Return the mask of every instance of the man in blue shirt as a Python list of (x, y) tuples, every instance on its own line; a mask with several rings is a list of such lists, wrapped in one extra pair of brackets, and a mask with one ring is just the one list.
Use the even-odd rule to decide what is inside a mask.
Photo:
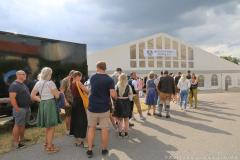
[(95, 135), (95, 133), (97, 122), (101, 128), (102, 148), (102, 155), (107, 155), (108, 153), (107, 146), (108, 148), (109, 134), (109, 129), (108, 129), (110, 114), (109, 109), (110, 111), (110, 105), (109, 107), (110, 100), (110, 96), (114, 98), (118, 98), (116, 92), (114, 88), (114, 82), (112, 78), (105, 73), (106, 69), (106, 63), (104, 62), (98, 62), (96, 68), (97, 66), (97, 73), (91, 77), (90, 82), (91, 89), (89, 98), (88, 119), (88, 127), (89, 125), (88, 134), (88, 149), (87, 154), (90, 159), (93, 155), (92, 148)]
[(24, 139), (25, 125), (30, 115), (30, 105), (31, 101), (29, 89), (27, 87), (24, 83), (24, 82), (26, 79), (26, 74), (24, 71), (20, 70), (16, 72), (16, 75), (17, 79), (10, 85), (9, 90), (9, 95), (11, 104), (13, 108), (13, 115), (15, 122), (13, 130), (13, 138), (14, 144), (17, 149), (24, 147), (24, 144), (22, 143), (23, 137)]

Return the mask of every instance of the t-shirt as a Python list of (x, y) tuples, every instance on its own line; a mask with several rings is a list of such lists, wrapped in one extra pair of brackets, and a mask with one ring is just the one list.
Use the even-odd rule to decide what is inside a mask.
[(19, 81), (15, 81), (10, 85), (9, 90), (9, 92), (13, 92), (16, 93), (16, 99), (17, 103), (20, 108), (26, 108), (30, 107), (31, 99), (29, 90), (27, 86), (23, 83), (17, 82)]
[(90, 80), (91, 90), (89, 100), (89, 106), (88, 110), (91, 112), (98, 113), (102, 113), (107, 112), (110, 108), (109, 109), (110, 97), (110, 89), (114, 89), (114, 83), (113, 79), (106, 74), (100, 74), (96, 73), (98, 74), (93, 75)]
[(37, 82), (34, 87), (34, 90), (37, 90), (39, 93), (41, 97), (41, 100), (44, 100), (53, 99), (54, 97), (51, 92), (51, 90), (52, 90), (56, 89), (56, 85), (55, 84), (53, 81), (49, 81), (41, 80)]
[(128, 86), (129, 84), (132, 89), (133, 94), (136, 94), (136, 91), (132, 83), (133, 80), (131, 79), (128, 80)]
[(135, 91), (136, 91), (140, 90), (138, 88), (138, 81), (136, 80), (132, 80), (132, 84), (134, 87)]

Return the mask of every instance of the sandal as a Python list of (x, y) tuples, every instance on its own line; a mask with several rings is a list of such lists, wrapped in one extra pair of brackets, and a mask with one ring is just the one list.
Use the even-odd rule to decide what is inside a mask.
[(49, 154), (59, 152), (61, 150), (59, 148), (53, 145), (50, 147), (46, 147), (46, 152)]
[(44, 146), (44, 150), (46, 150), (47, 146), (47, 143), (44, 143), (43, 148)]

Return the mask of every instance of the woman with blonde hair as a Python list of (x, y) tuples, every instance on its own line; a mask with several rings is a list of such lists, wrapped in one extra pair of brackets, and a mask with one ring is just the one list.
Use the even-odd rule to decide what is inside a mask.
[(154, 78), (155, 78), (155, 74), (152, 72), (150, 72), (148, 78), (147, 82), (146, 83), (146, 95), (145, 104), (148, 105), (148, 110), (147, 115), (151, 116), (150, 110), (152, 106), (153, 108), (153, 115), (157, 115), (156, 114), (155, 112), (157, 103), (158, 95), (157, 90)]
[[(188, 96), (189, 90), (191, 86), (191, 85), (190, 81), (185, 77), (187, 76), (183, 74), (180, 79), (177, 85), (177, 86), (180, 90), (180, 107), (183, 111), (183, 108), (185, 112), (186, 111)], [(184, 107), (184, 108), (182, 107), (183, 105)]]
[(131, 110), (130, 99), (131, 99), (133, 95), (132, 89), (128, 84), (128, 82), (127, 75), (123, 73), (119, 76), (119, 80), (116, 86), (115, 85), (115, 89), (117, 93), (117, 99), (115, 102), (114, 116), (118, 118), (119, 124), (119, 136), (128, 136), (129, 122), (129, 117), (131, 114)]
[[(39, 80), (35, 85), (31, 93), (31, 98), (35, 101), (40, 102), (37, 118), (37, 126), (44, 128), (46, 128), (45, 142), (44, 147), (45, 147), (45, 151), (49, 153), (54, 153), (59, 151), (59, 148), (53, 145), (53, 141), (55, 129), (55, 126), (62, 122), (61, 121), (57, 109), (56, 102), (54, 98), (59, 98), (60, 93), (57, 88), (55, 84), (51, 79), (52, 75), (52, 69), (48, 67), (44, 67), (38, 76), (38, 80)], [(37, 96), (37, 93), (39, 93), (39, 96)]]

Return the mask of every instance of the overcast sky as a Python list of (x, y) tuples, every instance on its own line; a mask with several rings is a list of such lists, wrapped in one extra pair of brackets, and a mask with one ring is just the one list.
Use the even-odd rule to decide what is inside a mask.
[(157, 33), (164, 32), (181, 39), (189, 43), (200, 47), (218, 55), (227, 54), (240, 57), (240, 0), (6, 0), (0, 2), (0, 30), (32, 35), (77, 42), (86, 43), (90, 52), (112, 47), (124, 43)]

